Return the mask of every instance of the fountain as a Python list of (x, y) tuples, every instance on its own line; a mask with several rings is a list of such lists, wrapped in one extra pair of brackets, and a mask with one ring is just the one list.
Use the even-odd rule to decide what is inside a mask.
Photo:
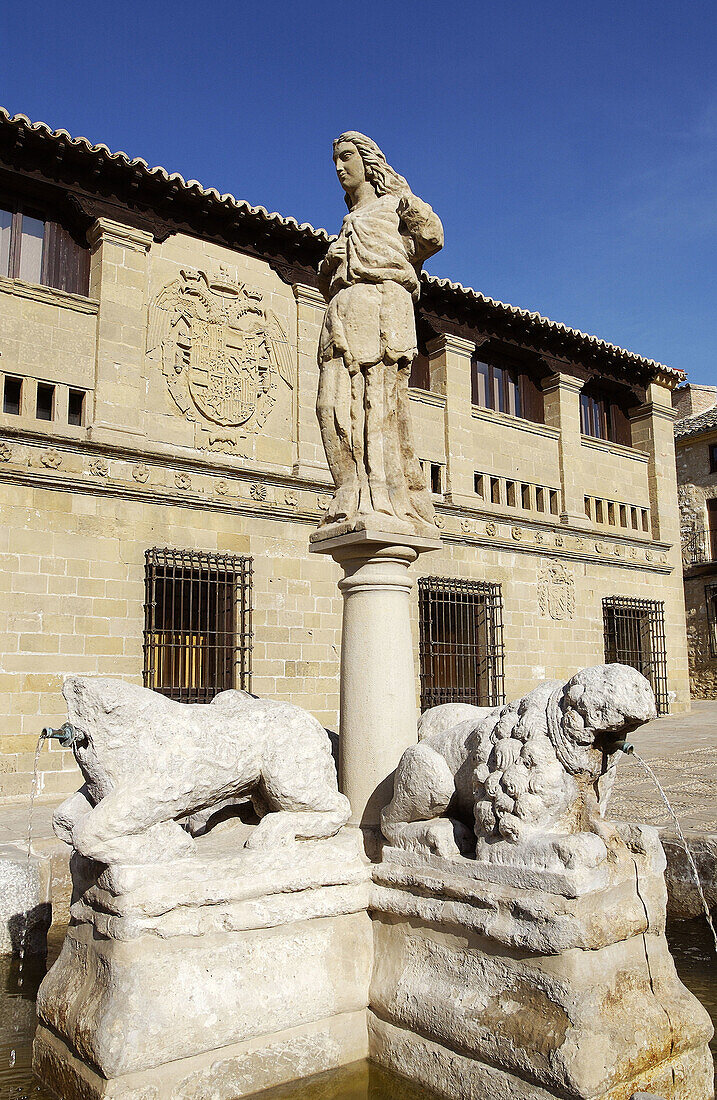
[[(40, 1078), (64, 1100), (228, 1100), (365, 1059), (452, 1100), (626, 1100), (639, 1091), (654, 1091), (667, 1100), (706, 1100), (713, 1095), (708, 1015), (678, 980), (665, 940), (665, 858), (654, 829), (610, 824), (605, 817), (614, 759), (633, 730), (656, 715), (652, 689), (639, 672), (618, 664), (585, 669), (566, 682), (547, 682), (507, 706), (424, 714), (418, 742), (409, 612), (410, 563), (441, 545), (411, 437), (406, 383), (416, 344), (413, 312), (422, 261), (442, 246), (442, 225), (368, 138), (351, 130), (336, 141), (333, 155), (350, 210), (318, 273), (329, 306), (320, 339), (318, 415), (336, 493), (311, 550), (332, 556), (344, 569), (339, 784), (326, 731), (301, 708), (228, 691), (206, 704), (181, 704), (121, 681), (69, 677), (64, 687), (72, 749), (86, 783), (55, 812), (55, 830), (73, 848), (71, 924), (59, 958), (40, 986), (34, 1064)], [(206, 825), (207, 811), (230, 800), (234, 812)]]

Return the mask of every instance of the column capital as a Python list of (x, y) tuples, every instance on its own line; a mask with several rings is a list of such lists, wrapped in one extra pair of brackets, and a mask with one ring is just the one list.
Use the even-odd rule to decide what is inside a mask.
[(562, 372), (554, 372), (542, 381), (542, 389), (544, 393), (550, 393), (560, 389), (560, 390), (577, 393), (581, 392), (585, 384), (585, 380)]
[(145, 254), (149, 251), (154, 241), (154, 236), (150, 233), (107, 218), (98, 218), (90, 228), (87, 233), (88, 242), (93, 250), (101, 243), (110, 243)]
[(307, 284), (299, 283), (294, 283), (292, 287), (294, 295), (298, 303), (305, 304), (324, 309), (327, 306), (323, 296), (318, 289)]
[(674, 423), (677, 414), (675, 409), (652, 401), (649, 401), (629, 410), (630, 421), (635, 422), (646, 419), (661, 419)]
[(482, 341), (476, 342), (448, 333), (442, 333), (433, 339), (427, 342), (427, 348), (430, 359), (445, 352), (451, 352), (457, 355), (467, 358), (471, 358), (476, 348)]

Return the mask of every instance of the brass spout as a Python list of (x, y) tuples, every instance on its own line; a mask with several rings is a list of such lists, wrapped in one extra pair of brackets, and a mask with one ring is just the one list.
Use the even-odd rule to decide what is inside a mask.
[(42, 738), (57, 739), (62, 747), (71, 747), (79, 738), (78, 732), (68, 721), (60, 727), (56, 729), (49, 727), (42, 728)]

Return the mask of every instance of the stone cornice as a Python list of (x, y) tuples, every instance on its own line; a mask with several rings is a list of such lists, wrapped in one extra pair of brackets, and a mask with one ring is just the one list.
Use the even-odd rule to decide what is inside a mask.
[(292, 285), (293, 292), (298, 303), (310, 305), (323, 310), (326, 308), (326, 303), (324, 298), (318, 289), (307, 284), (297, 282)]
[(543, 437), (557, 440), (560, 436), (560, 430), (556, 428), (498, 411), (486, 409), (480, 406), (471, 405), (472, 418), (485, 421)]
[(154, 239), (151, 233), (102, 217), (93, 224), (88, 231), (87, 236), (90, 245), (94, 250), (100, 243), (110, 243), (142, 253), (147, 253), (151, 247)]
[(600, 452), (606, 452), (627, 459), (647, 464), (649, 461), (649, 455), (642, 451), (624, 445), (590, 436), (581, 435), (581, 446), (594, 449)]
[[(215, 471), (196, 469), (171, 461), (138, 462), (136, 453), (126, 458), (109, 449), (47, 445), (48, 440), (33, 445), (25, 438), (0, 440), (0, 481), (57, 491), (208, 511), (221, 511), (263, 519), (295, 522), (309, 527), (317, 525), (332, 496), (328, 485), (289, 476), (268, 475), (259, 471)], [(669, 544), (610, 532), (588, 531), (553, 522), (494, 514), (484, 509), (467, 509), (441, 503), (437, 507), (439, 529), (446, 542), (468, 544), (481, 548), (560, 558), (665, 574), (670, 573)]]
[(99, 305), (98, 300), (42, 285), (29, 283), (23, 281), (0, 276), (0, 292), (7, 294), (77, 312), (92, 315), (98, 313)]
[(676, 416), (676, 409), (650, 401), (629, 411), (631, 421), (643, 420), (647, 418), (651, 418), (665, 420), (674, 423)]
[(434, 339), (428, 341), (427, 348), (430, 360), (445, 352), (454, 354), (470, 359), (478, 346), (483, 341), (474, 341), (449, 333), (442, 333)]
[(573, 375), (561, 372), (557, 372), (542, 381), (542, 390), (546, 395), (560, 389), (570, 392), (580, 393), (585, 385), (585, 379), (580, 378)]

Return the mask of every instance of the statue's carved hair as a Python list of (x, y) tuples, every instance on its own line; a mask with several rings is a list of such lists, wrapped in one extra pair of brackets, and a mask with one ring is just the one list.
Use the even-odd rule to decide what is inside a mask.
[[(371, 183), (377, 195), (391, 194), (399, 196), (410, 195), (410, 189), (406, 180), (389, 165), (383, 152), (375, 142), (364, 134), (354, 131), (348, 131), (341, 134), (333, 143), (334, 156), (339, 144), (343, 142), (354, 144), (364, 164), (367, 181)], [(347, 205), (350, 200), (346, 197)]]

